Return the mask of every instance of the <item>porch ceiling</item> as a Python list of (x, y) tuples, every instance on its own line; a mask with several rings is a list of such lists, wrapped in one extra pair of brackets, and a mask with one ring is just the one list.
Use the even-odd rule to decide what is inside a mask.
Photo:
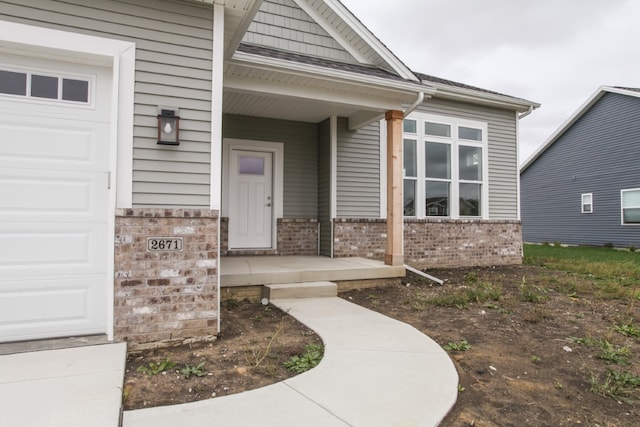
[(323, 70), (318, 70), (318, 74), (296, 70), (268, 69), (240, 63), (228, 62), (225, 66), (223, 107), (224, 113), (317, 123), (333, 115), (349, 118), (349, 128), (358, 128), (379, 119), (387, 110), (402, 109), (403, 104), (412, 104), (415, 100), (419, 89), (407, 90), (385, 86), (382, 82), (374, 82), (347, 75), (343, 76), (320, 74)]

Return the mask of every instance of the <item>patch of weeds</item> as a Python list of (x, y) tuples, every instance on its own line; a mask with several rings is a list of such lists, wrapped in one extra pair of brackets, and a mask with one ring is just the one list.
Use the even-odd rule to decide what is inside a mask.
[(313, 368), (319, 364), (323, 356), (323, 346), (320, 344), (311, 343), (306, 346), (302, 355), (294, 355), (288, 360), (284, 362), (284, 366), (290, 371), (299, 374), (307, 371)]
[(284, 319), (283, 319), (265, 347), (255, 347), (250, 350), (245, 352), (245, 358), (248, 364), (255, 370), (259, 368), (266, 358), (270, 355), (272, 347), (277, 337), (284, 329)]
[(619, 372), (614, 370), (608, 369), (605, 375), (602, 379), (598, 375), (591, 373), (590, 383), (592, 392), (598, 395), (611, 398), (617, 401), (632, 404), (633, 400), (630, 398), (640, 386), (640, 377), (634, 375), (626, 372)]
[(443, 349), (449, 352), (455, 351), (464, 352), (462, 351), (467, 351), (471, 349), (471, 345), (466, 341), (468, 340), (463, 339), (463, 340), (456, 342), (450, 342), (442, 347), (444, 348)]
[(554, 379), (554, 388), (559, 389), (557, 390), (562, 390), (564, 388), (562, 384), (556, 379)]
[(232, 299), (234, 298), (224, 301), (224, 306), (228, 309), (234, 309), (238, 307), (240, 303), (239, 302), (237, 299)]
[(457, 290), (453, 290), (441, 295), (435, 296), (428, 299), (429, 303), (439, 307), (455, 307), (461, 309), (466, 307), (469, 301), (465, 294)]
[(540, 293), (540, 288), (531, 286), (532, 285), (527, 284), (526, 280), (523, 276), (522, 282), (520, 288), (520, 296), (522, 301), (534, 303), (540, 303), (547, 299), (546, 297)]
[(540, 357), (536, 355), (532, 355), (531, 357), (531, 361), (534, 363), (538, 363), (542, 360), (541, 359)]
[(460, 384), (458, 384), (458, 392), (461, 393), (465, 391), (465, 387)]
[(620, 347), (608, 342), (605, 338), (599, 341), (600, 353), (596, 356), (603, 360), (608, 364), (626, 365), (629, 364), (629, 359), (631, 356), (631, 351), (628, 346), (624, 346)]
[(184, 378), (188, 379), (192, 376), (202, 377), (206, 375), (206, 371), (204, 367), (205, 362), (202, 362), (197, 365), (193, 366), (186, 364), (180, 371)]
[(554, 317), (547, 311), (539, 307), (535, 307), (534, 309), (524, 314), (523, 315), (523, 319), (534, 324), (546, 319), (550, 319)]
[(630, 324), (619, 324), (614, 327), (614, 331), (623, 335), (630, 337), (640, 337), (640, 328), (634, 325)]
[(156, 375), (164, 371), (171, 369), (176, 366), (175, 362), (171, 361), (168, 357), (158, 362), (149, 362), (147, 366), (141, 366), (137, 368), (137, 372), (142, 372), (149, 375)]
[(477, 272), (469, 272), (465, 274), (464, 279), (464, 283), (468, 285), (478, 283), (479, 279)]
[(471, 303), (483, 303), (491, 301), (499, 301), (504, 291), (500, 285), (495, 285), (489, 282), (478, 282), (464, 287), (447, 290), (444, 294), (428, 298), (427, 302), (436, 306), (464, 308)]

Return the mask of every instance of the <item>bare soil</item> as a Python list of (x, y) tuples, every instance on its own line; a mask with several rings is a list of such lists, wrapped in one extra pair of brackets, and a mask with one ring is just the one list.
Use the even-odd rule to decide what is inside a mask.
[[(582, 284), (590, 278), (530, 266), (509, 266), (505, 267), (442, 270), (429, 270), (430, 274), (445, 280), (442, 286), (410, 273), (402, 285), (360, 290), (340, 294), (343, 298), (413, 325), (443, 346), (465, 340), (471, 347), (465, 351), (449, 351), (460, 376), (458, 401), (442, 426), (599, 426), (616, 427), (640, 425), (639, 394), (637, 386), (622, 398), (605, 397), (592, 392), (592, 382), (606, 385), (604, 379), (608, 369), (640, 376), (640, 339), (613, 331), (620, 324), (640, 324), (640, 313), (631, 301), (601, 298), (594, 283)], [(210, 398), (243, 391), (283, 380), (292, 374), (283, 368), (283, 362), (295, 354), (301, 354), (307, 343), (319, 341), (316, 335), (276, 308), (243, 301), (224, 304), (222, 314), (222, 334), (216, 342), (129, 355), (125, 383), (125, 409), (172, 404)], [(433, 297), (447, 297), (452, 291), (472, 288), (478, 284), (489, 284), (500, 292), (495, 300), (448, 306), (433, 305)], [(165, 374), (151, 375), (137, 372), (138, 367), (169, 356), (179, 366), (204, 362), (208, 375), (186, 379), (174, 368)], [(601, 359), (601, 349), (588, 341), (605, 339), (616, 349), (628, 346), (631, 352), (626, 365), (620, 365)], [(259, 364), (254, 363), (257, 355), (267, 354)], [(270, 346), (271, 338), (280, 330)]]

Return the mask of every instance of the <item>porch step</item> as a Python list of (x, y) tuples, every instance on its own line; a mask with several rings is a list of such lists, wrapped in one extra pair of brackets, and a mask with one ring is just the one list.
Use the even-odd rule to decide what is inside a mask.
[(268, 300), (279, 299), (313, 298), (326, 297), (333, 297), (337, 296), (337, 284), (326, 281), (321, 281), (317, 282), (306, 282), (298, 283), (276, 284), (268, 284), (263, 287), (263, 298), (267, 298)]

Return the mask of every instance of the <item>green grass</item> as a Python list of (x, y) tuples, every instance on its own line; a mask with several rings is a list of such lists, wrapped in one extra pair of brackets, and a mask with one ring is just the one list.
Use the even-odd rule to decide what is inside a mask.
[[(640, 299), (640, 291), (638, 287), (640, 283), (640, 253), (601, 247), (562, 247), (546, 245), (524, 245), (524, 264), (541, 266), (551, 269), (579, 275), (585, 278), (591, 279), (594, 286), (593, 290), (599, 297), (607, 299)], [(574, 284), (567, 283), (566, 292), (576, 292)]]

